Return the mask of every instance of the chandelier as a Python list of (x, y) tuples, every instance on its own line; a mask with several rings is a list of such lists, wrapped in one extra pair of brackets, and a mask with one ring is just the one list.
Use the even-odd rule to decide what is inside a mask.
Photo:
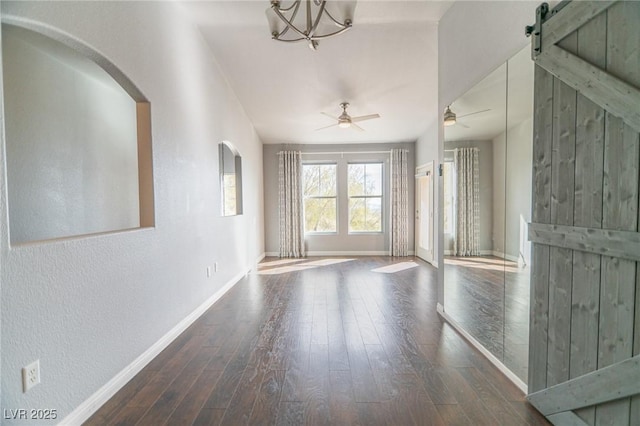
[[(350, 29), (353, 21), (346, 17), (342, 23), (332, 15), (327, 8), (327, 0), (294, 0), (290, 6), (284, 6), (280, 0), (271, 0), (271, 5), (267, 12), (272, 38), (279, 41), (290, 42), (307, 41), (310, 48), (316, 50), (319, 40), (338, 35)], [(344, 1), (345, 4), (354, 2)]]

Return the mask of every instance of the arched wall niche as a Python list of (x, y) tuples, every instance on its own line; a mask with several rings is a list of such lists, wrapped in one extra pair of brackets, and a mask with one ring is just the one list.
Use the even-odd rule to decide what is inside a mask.
[(243, 211), (242, 192), (242, 160), (238, 150), (230, 141), (222, 141), (219, 145), (219, 160), (220, 164), (219, 168), (220, 174), (221, 200), (221, 210), (222, 216), (230, 216), (241, 215)]
[(133, 82), (111, 61), (81, 40), (48, 25), (9, 16), (2, 16), (2, 37), (5, 137), (10, 244), (14, 245), (155, 226), (150, 104)]

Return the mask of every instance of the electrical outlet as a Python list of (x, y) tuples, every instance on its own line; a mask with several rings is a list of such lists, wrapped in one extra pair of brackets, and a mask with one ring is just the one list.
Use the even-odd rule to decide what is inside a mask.
[(37, 360), (32, 363), (22, 368), (23, 392), (27, 392), (29, 390), (33, 387), (40, 383), (40, 375), (39, 360)]
[(216, 262), (214, 262), (214, 272), (218, 272), (218, 263)]
[(211, 267), (209, 266), (207, 266), (206, 270), (207, 278), (210, 278), (211, 276)]

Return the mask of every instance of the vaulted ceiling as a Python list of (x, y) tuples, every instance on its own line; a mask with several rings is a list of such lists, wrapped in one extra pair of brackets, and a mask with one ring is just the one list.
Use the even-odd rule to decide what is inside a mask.
[[(437, 109), (437, 23), (451, 5), (452, 1), (389, 1), (359, 0), (356, 5), (352, 29), (336, 37), (321, 41), (317, 51), (310, 50), (305, 43), (283, 43), (271, 39), (265, 11), (269, 6), (269, 0), (255, 1), (202, 1), (182, 3), (186, 12), (196, 23), (264, 143), (325, 143), (394, 142), (415, 141), (424, 131)], [(339, 105), (342, 101), (350, 102), (349, 113), (353, 116), (379, 113), (382, 118), (358, 123), (366, 130), (362, 132), (352, 129), (333, 128), (319, 131), (314, 130), (334, 123), (323, 112), (336, 116), (341, 112)]]

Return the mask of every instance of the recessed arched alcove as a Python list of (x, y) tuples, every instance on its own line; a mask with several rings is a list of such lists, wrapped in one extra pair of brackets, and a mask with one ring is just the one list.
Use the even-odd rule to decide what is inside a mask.
[(3, 18), (2, 34), (5, 140), (10, 241), (12, 245), (25, 243), (154, 226), (154, 203), (151, 140), (150, 105), (131, 81), (106, 58), (86, 45), (48, 27), (40, 29), (36, 23), (14, 22)]
[(243, 211), (242, 194), (242, 160), (238, 151), (230, 141), (223, 141), (219, 146), (219, 151), (221, 196), (222, 216), (230, 216), (241, 215)]

